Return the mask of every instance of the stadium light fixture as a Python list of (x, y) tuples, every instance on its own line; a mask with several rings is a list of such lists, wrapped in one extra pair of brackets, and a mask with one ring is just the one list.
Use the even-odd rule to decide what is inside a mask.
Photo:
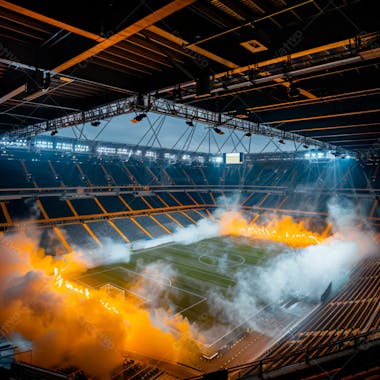
[(220, 135), (224, 135), (224, 132), (220, 129), (218, 127), (214, 127), (213, 129), (216, 133)]
[(288, 98), (291, 99), (296, 98), (300, 96), (300, 90), (290, 79), (290, 83), (288, 88), (287, 91)]
[(137, 123), (139, 122), (144, 118), (148, 116), (144, 113), (143, 113), (136, 115), (133, 119), (129, 120), (133, 123)]
[(207, 97), (211, 95), (210, 86), (209, 74), (206, 72), (200, 75), (196, 80), (196, 98), (200, 98)]

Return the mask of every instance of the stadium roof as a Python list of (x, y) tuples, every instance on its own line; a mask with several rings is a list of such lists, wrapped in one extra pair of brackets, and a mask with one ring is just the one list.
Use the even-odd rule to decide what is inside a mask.
[(278, 0), (115, 0), (50, 2), (18, 0), (0, 1), (0, 126), (4, 133), (74, 113), (82, 112), (104, 104), (141, 94), (202, 108), (220, 114), (298, 134), (348, 149), (366, 152), (379, 148), (380, 40), (376, 2), (368, 0), (312, 0), (300, 1)]

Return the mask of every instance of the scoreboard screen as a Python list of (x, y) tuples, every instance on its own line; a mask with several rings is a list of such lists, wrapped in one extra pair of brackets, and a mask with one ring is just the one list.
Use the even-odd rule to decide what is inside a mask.
[(225, 153), (224, 156), (224, 163), (227, 164), (242, 164), (243, 160), (243, 153)]

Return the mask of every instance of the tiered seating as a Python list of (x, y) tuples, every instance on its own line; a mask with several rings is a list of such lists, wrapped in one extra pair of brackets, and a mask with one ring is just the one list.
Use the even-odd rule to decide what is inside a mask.
[[(112, 377), (112, 380), (121, 380), (125, 379), (134, 380), (147, 380), (162, 379), (165, 372), (156, 367), (153, 367), (149, 365), (136, 361), (132, 359), (126, 359), (123, 364), (124, 365), (114, 371), (115, 372)], [(168, 378), (172, 378), (169, 376), (168, 374)]]
[(57, 161), (51, 162), (59, 178), (65, 185), (69, 187), (82, 186), (86, 186), (87, 182), (86, 177), (81, 176), (80, 172), (73, 162), (66, 158), (63, 158), (62, 161)]
[[(303, 361), (305, 360), (305, 351), (301, 352), (297, 355), (288, 356), (293, 352), (305, 349), (311, 350), (322, 345), (352, 336), (378, 329), (380, 325), (379, 295), (380, 291), (380, 258), (369, 258), (357, 267), (352, 274), (351, 279), (338, 294), (327, 303), (323, 305), (315, 312), (295, 331), (281, 339), (271, 350), (267, 356), (283, 357), (264, 366), (266, 371)], [(337, 345), (314, 350), (307, 358), (311, 359), (325, 355), (338, 350)]]
[(150, 207), (144, 202), (143, 197), (134, 196), (133, 194), (122, 194), (121, 196), (131, 209), (136, 210), (142, 210), (147, 209)]
[(29, 188), (34, 186), (32, 182), (31, 178), (27, 178), (27, 176), (23, 168), (19, 159), (15, 158), (16, 159), (2, 159), (1, 171), (0, 182), (0, 188)]
[(112, 220), (115, 224), (124, 234), (130, 241), (133, 241), (143, 239), (149, 239), (150, 237), (137, 225), (132, 221), (135, 219), (125, 218), (116, 218)]
[[(1, 157), (1, 170), (0, 183), (3, 194), (7, 194), (7, 188), (21, 188), (35, 192), (27, 198), (4, 199), (0, 212), (0, 221), (4, 230), (10, 223), (33, 219), (41, 222), (41, 227), (51, 230), (50, 217), (55, 219), (51, 222), (65, 225), (67, 238), (76, 245), (82, 243), (73, 234), (79, 231), (90, 241), (97, 246), (104, 241), (103, 234), (121, 241), (151, 238), (172, 232), (178, 227), (196, 223), (200, 217), (207, 216), (202, 210), (224, 197), (240, 194), (240, 200), (246, 212), (253, 206), (256, 214), (267, 210), (297, 214), (297, 210), (317, 212), (315, 217), (327, 214), (327, 203), (331, 196), (328, 192), (335, 182), (345, 188), (363, 186), (368, 176), (356, 162), (347, 160), (342, 165), (324, 163), (312, 165), (307, 161), (260, 161), (239, 165), (217, 165), (207, 162), (203, 165), (191, 166), (187, 162), (170, 165), (161, 161), (154, 162), (140, 157), (121, 161), (115, 157), (95, 157), (90, 155), (52, 152), (38, 152), (19, 150)], [(380, 218), (379, 202), (372, 193), (355, 197), (354, 191), (348, 194), (355, 203), (359, 215)], [(154, 219), (149, 216), (150, 212), (173, 207), (178, 209), (168, 217), (162, 215)], [(311, 191), (293, 193), (292, 188), (300, 189), (312, 186), (327, 190), (325, 194)], [(40, 194), (48, 188), (54, 188), (61, 193)], [(376, 181), (378, 171), (370, 169)], [(183, 208), (196, 208), (199, 213)], [(212, 184), (209, 188), (195, 187)], [(9, 194), (13, 194), (15, 190), (9, 190)], [(43, 239), (45, 244), (50, 239)]]
[(41, 203), (47, 214), (50, 218), (68, 217), (74, 215), (72, 211), (65, 200), (61, 199), (57, 197), (40, 197), (40, 199)]
[(119, 212), (128, 210), (126, 206), (118, 196), (98, 196), (97, 198), (101, 204), (105, 209), (108, 212)]
[(94, 221), (92, 222), (88, 222), (87, 225), (103, 245), (106, 245), (112, 242), (117, 243), (123, 244), (126, 242), (122, 236), (111, 226), (111, 224), (106, 221)]
[(193, 205), (195, 204), (193, 200), (190, 198), (186, 192), (173, 192), (172, 195), (178, 202), (179, 204), (184, 205)]
[(49, 162), (43, 159), (39, 159), (33, 160), (27, 160), (26, 166), (30, 174), (32, 174), (32, 177), (36, 182), (39, 187), (57, 187), (60, 185), (60, 181), (54, 175), (49, 164)]
[(100, 247), (97, 243), (83, 226), (82, 224), (67, 224), (69, 225), (60, 226), (59, 228), (62, 232), (66, 238), (71, 247), (75, 248), (76, 247), (86, 249), (97, 249)]

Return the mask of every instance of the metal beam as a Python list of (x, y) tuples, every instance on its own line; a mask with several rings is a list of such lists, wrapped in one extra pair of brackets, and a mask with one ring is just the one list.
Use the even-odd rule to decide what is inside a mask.
[(147, 28), (176, 12), (194, 3), (197, 0), (175, 0), (170, 3), (127, 27), (91, 48), (56, 67), (53, 71), (61, 72), (76, 65), (77, 64), (86, 60), (114, 45)]
[(230, 68), (237, 68), (240, 67), (236, 64), (209, 51), (203, 48), (201, 48), (195, 45), (189, 45), (187, 41), (164, 30), (154, 25), (146, 29), (175, 43), (182, 47), (185, 50), (190, 50), (207, 58), (223, 65)]
[(76, 27), (41, 14), (25, 8), (3, 0), (0, 0), (0, 7), (5, 8), (14, 12), (31, 18), (42, 22), (55, 27), (66, 30), (70, 32), (95, 41), (100, 42), (104, 40), (104, 38), (95, 34)]
[(308, 117), (304, 117), (291, 119), (273, 120), (275, 121), (265, 122), (269, 125), (274, 124), (281, 124), (297, 122), (304, 121), (318, 120), (322, 119), (335, 118), (341, 117), (358, 115), (372, 113), (376, 113), (380, 112), (380, 108), (376, 108), (378, 109), (374, 109), (357, 111), (342, 113), (331, 114), (325, 115), (316, 115)]
[[(110, 47), (137, 33), (181, 9), (195, 2), (197, 0), (173, 0), (172, 2), (125, 28), (107, 39), (98, 40), (100, 41), (97, 45), (66, 61), (52, 70), (56, 73), (62, 72), (88, 59)], [(7, 100), (24, 92), (24, 85), (17, 88), (1, 98), (0, 99), (0, 104), (6, 100)], [(26, 9), (19, 7), (18, 11), (26, 13)], [(12, 5), (10, 3), (2, 1), (5, 7)], [(77, 28), (76, 30), (77, 34), (85, 32)], [(35, 17), (43, 16), (30, 11)], [(46, 18), (45, 21), (53, 22), (54, 19)], [(62, 25), (69, 29), (69, 24)], [(91, 39), (94, 39), (96, 35), (92, 35)], [(91, 36), (89, 33), (88, 37)]]
[[(180, 104), (169, 100), (152, 98), (151, 96), (142, 96), (143, 103), (136, 95), (126, 99), (116, 101), (87, 111), (74, 113), (67, 115), (45, 122), (37, 123), (15, 131), (8, 135), (9, 138), (14, 138), (34, 136), (40, 133), (81, 124), (92, 121), (104, 119), (131, 112), (135, 110), (139, 111), (152, 112), (184, 119), (192, 119), (210, 125), (260, 135), (268, 136), (274, 138), (284, 139), (326, 149), (346, 152), (334, 145), (301, 135), (280, 130), (269, 126), (265, 124), (261, 124), (246, 120), (232, 117), (229, 115), (222, 114), (184, 104)], [(315, 118), (321, 118), (326, 117), (323, 115)]]
[(349, 124), (337, 126), (318, 127), (314, 128), (308, 128), (289, 130), (289, 132), (295, 132), (293, 133), (304, 132), (315, 132), (329, 130), (343, 129), (354, 128), (368, 127), (372, 126), (376, 126), (380, 125), (380, 122), (374, 122), (372, 123), (367, 123)]
[(254, 20), (245, 23), (236, 27), (226, 30), (215, 35), (210, 36), (195, 42), (190, 45), (191, 46), (199, 45), (206, 42), (216, 38), (221, 37), (224, 35), (237, 31), (242, 28), (250, 26), (253, 26), (258, 23), (264, 21), (268, 19), (270, 19), (273, 21), (272, 19), (273, 17), (293, 10), (313, 2), (315, 0), (307, 0), (305, 1), (300, 3), (264, 16)]
[(247, 110), (260, 113), (268, 111), (276, 111), (280, 109), (286, 109), (305, 106), (318, 104), (323, 103), (353, 99), (364, 96), (366, 97), (380, 94), (380, 88), (373, 88), (351, 92), (321, 97), (316, 99), (303, 99), (301, 100), (284, 102), (261, 106), (247, 108)]
[(183, 205), (164, 207), (149, 209), (110, 212), (93, 214), (68, 216), (35, 220), (21, 221), (23, 222), (13, 221), (8, 221), (4, 223), (0, 223), (0, 227), (24, 227), (29, 225), (48, 226), (62, 225), (63, 224), (82, 223), (86, 221), (103, 220), (113, 218), (120, 218), (127, 217), (132, 218), (136, 216), (143, 216), (153, 214), (158, 214), (170, 212), (180, 212), (185, 210), (202, 209), (209, 207), (215, 207), (215, 205), (207, 204), (203, 204), (199, 206), (193, 205)]
[[(368, 52), (375, 51), (375, 57), (379, 55), (376, 48), (377, 44), (373, 44), (374, 48), (369, 47), (367, 53), (360, 52), (356, 55), (352, 56), (352, 54), (345, 59), (338, 60), (331, 62), (325, 63), (315, 66), (310, 66), (310, 55), (337, 49), (341, 48), (345, 48), (344, 53), (350, 52), (356, 45), (365, 46), (370, 41), (379, 39), (379, 32), (358, 36), (313, 48), (263, 61), (253, 64), (231, 69), (227, 71), (221, 72), (213, 75), (209, 80), (217, 80), (229, 75), (229, 76), (245, 74), (246, 75), (250, 72), (260, 69), (264, 69), (269, 66), (293, 61), (299, 58), (308, 58), (308, 64), (297, 70), (293, 70), (286, 73), (289, 76), (301, 75), (320, 70), (324, 70), (333, 67), (337, 67), (339, 62), (342, 64), (350, 64), (362, 61), (368, 56), (368, 59), (372, 59), (374, 56), (369, 54)], [(268, 81), (273, 81), (279, 78), (285, 78), (285, 73), (277, 75), (272, 75), (270, 71), (265, 71), (266, 75), (252, 81), (245, 80), (244, 85), (259, 84)], [(162, 94), (172, 90), (178, 87), (178, 85), (174, 86), (170, 86), (160, 89), (157, 93)], [(181, 83), (181, 88), (187, 88), (195, 85), (195, 80)], [(236, 88), (242, 87), (242, 83), (238, 83)]]

